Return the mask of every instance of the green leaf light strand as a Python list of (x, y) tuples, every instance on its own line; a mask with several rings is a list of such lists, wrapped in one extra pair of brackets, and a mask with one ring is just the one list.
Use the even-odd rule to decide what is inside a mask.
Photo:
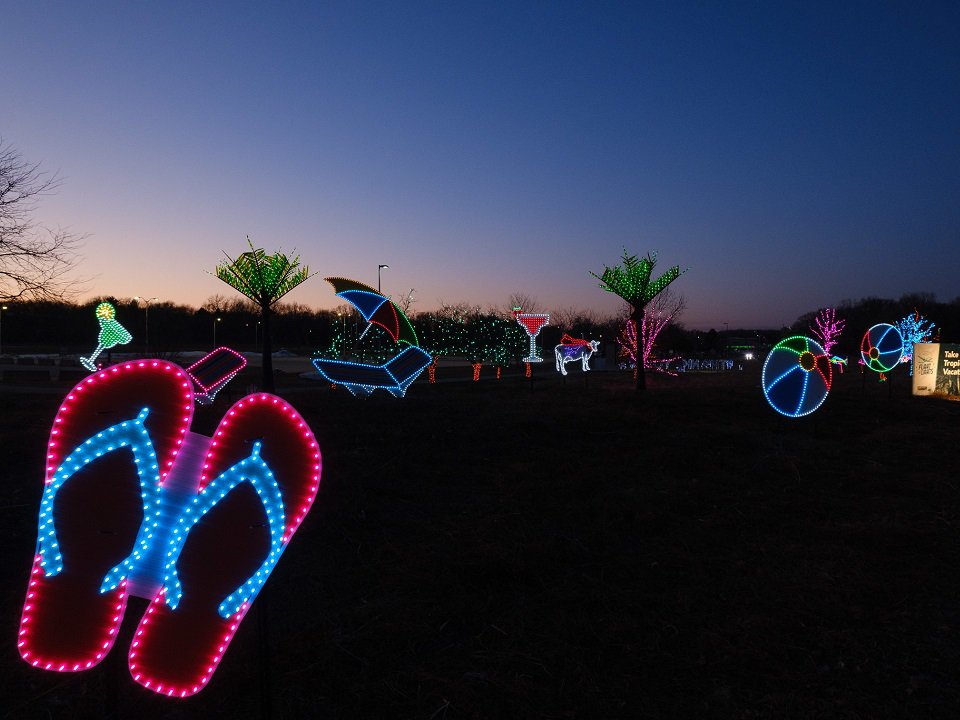
[(235, 259), (228, 258), (228, 262), (218, 265), (215, 270), (216, 277), (263, 307), (270, 307), (293, 289), (310, 277), (309, 267), (299, 268), (299, 256), (288, 258), (285, 254), (278, 252), (269, 256), (262, 248), (255, 248), (247, 237), (251, 250), (240, 255)]
[(682, 273), (679, 266), (673, 266), (652, 282), (650, 277), (656, 262), (656, 253), (652, 252), (642, 259), (623, 251), (622, 266), (606, 267), (602, 275), (591, 272), (590, 274), (599, 279), (601, 288), (622, 298), (635, 309), (644, 307)]

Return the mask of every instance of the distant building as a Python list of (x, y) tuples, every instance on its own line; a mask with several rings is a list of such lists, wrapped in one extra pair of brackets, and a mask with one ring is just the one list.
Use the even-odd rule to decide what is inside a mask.
[(728, 357), (740, 357), (744, 359), (752, 359), (758, 355), (762, 349), (763, 345), (762, 339), (757, 335), (752, 337), (731, 337), (725, 338), (725, 352)]

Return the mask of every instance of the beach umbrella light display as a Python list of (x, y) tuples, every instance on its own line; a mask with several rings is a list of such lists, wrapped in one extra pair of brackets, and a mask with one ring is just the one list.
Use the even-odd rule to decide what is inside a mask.
[(778, 412), (788, 417), (801, 417), (816, 411), (827, 397), (832, 381), (832, 365), (829, 357), (820, 344), (806, 336), (794, 336), (781, 341), (770, 351), (764, 364), (762, 375), (762, 388), (767, 401)]
[(321, 377), (334, 384), (344, 385), (353, 395), (367, 396), (377, 389), (382, 389), (397, 397), (403, 397), (408, 387), (434, 360), (431, 355), (419, 347), (418, 338), (407, 316), (389, 299), (369, 286), (357, 281), (336, 277), (325, 278), (334, 288), (337, 295), (354, 306), (368, 323), (360, 337), (364, 335), (372, 324), (382, 327), (396, 344), (403, 343), (407, 346), (391, 359), (380, 365), (353, 362), (323, 358), (314, 358), (313, 363)]
[(361, 339), (369, 329), (370, 325), (375, 324), (383, 328), (390, 336), (395, 343), (405, 343), (412, 346), (418, 346), (419, 342), (413, 327), (406, 315), (388, 298), (373, 288), (357, 281), (338, 277), (324, 278), (333, 285), (336, 295), (347, 301), (359, 311), (368, 324), (361, 334)]

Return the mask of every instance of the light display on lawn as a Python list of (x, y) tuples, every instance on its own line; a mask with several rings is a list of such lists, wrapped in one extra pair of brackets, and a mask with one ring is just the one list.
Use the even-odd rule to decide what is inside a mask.
[[(321, 455), (313, 434), (298, 413), (281, 398), (265, 393), (248, 396), (230, 407), (211, 439), (189, 432), (194, 400), (189, 377), (179, 368), (163, 361), (143, 361), (110, 367), (81, 382), (68, 394), (55, 419), (48, 448), (47, 481), (39, 515), (37, 549), (24, 604), (18, 647), (23, 658), (36, 667), (63, 672), (86, 670), (100, 662), (113, 645), (130, 594), (151, 600), (129, 649), (129, 667), (134, 680), (157, 693), (179, 697), (195, 694), (209, 682), (242, 620), (313, 503), (319, 486)], [(231, 590), (239, 570), (245, 568), (248, 576)], [(127, 492), (131, 480), (139, 484), (140, 494)], [(267, 558), (262, 556), (264, 532), (267, 536)], [(251, 558), (260, 564), (250, 573)]]
[(762, 373), (762, 388), (767, 401), (778, 412), (788, 417), (796, 418), (810, 414), (820, 407), (826, 398), (832, 384), (832, 363), (820, 343), (803, 336), (795, 336), (780, 341), (768, 354)]
[(861, 342), (861, 357), (864, 365), (868, 368), (881, 374), (889, 372), (900, 362), (904, 349), (902, 336), (895, 326), (884, 323), (873, 325), (866, 331)]
[(325, 278), (334, 288), (337, 295), (354, 306), (368, 324), (360, 336), (362, 338), (372, 324), (378, 325), (389, 334), (394, 343), (402, 343), (412, 346), (418, 346), (419, 342), (415, 330), (407, 317), (398, 306), (378, 291), (360, 282), (338, 277)]
[(680, 266), (673, 266), (655, 280), (651, 281), (651, 274), (656, 264), (657, 254), (652, 252), (642, 259), (628, 254), (624, 248), (621, 266), (606, 267), (602, 275), (591, 274), (600, 279), (600, 287), (621, 297), (636, 310), (643, 308), (681, 274)]
[(671, 364), (680, 359), (678, 356), (654, 358), (653, 353), (654, 345), (659, 334), (674, 317), (674, 313), (645, 307), (642, 313), (639, 334), (637, 330), (638, 324), (634, 320), (628, 319), (624, 328), (616, 338), (621, 350), (621, 357), (627, 359), (635, 367), (635, 374), (638, 366), (638, 358), (644, 369), (650, 369), (659, 371), (669, 375), (677, 375), (670, 368)]
[(583, 372), (589, 371), (589, 360), (598, 349), (599, 345), (598, 341), (574, 338), (565, 332), (561, 339), (561, 343), (555, 346), (555, 367), (562, 375), (567, 375), (566, 363), (580, 359)]
[(231, 379), (247, 365), (247, 359), (239, 353), (227, 347), (220, 347), (205, 356), (195, 363), (186, 368), (187, 373), (199, 389), (195, 394), (195, 400), (202, 405), (208, 405), (213, 403), (217, 393), (229, 383)]
[(342, 385), (354, 395), (366, 396), (378, 389), (383, 389), (396, 397), (404, 397), (408, 387), (433, 361), (431, 355), (419, 347), (418, 337), (410, 321), (397, 305), (379, 292), (360, 282), (338, 277), (325, 278), (333, 285), (337, 295), (353, 305), (367, 323), (360, 339), (374, 323), (386, 331), (394, 343), (408, 346), (382, 364), (375, 364), (356, 362), (319, 357), (312, 361), (321, 377), (332, 383)]
[[(600, 281), (600, 287), (606, 291), (614, 293), (626, 301), (631, 306), (631, 318), (635, 323), (644, 319), (644, 310), (648, 304), (662, 292), (681, 274), (679, 266), (673, 266), (655, 280), (651, 280), (651, 274), (656, 264), (656, 253), (652, 252), (643, 258), (628, 254), (624, 248), (621, 265), (611, 267), (606, 265), (603, 274), (590, 273)], [(635, 352), (635, 366), (636, 390), (645, 390), (645, 364), (638, 359), (639, 353)]]
[(281, 252), (267, 254), (264, 249), (254, 247), (248, 236), (247, 241), (250, 250), (234, 258), (226, 254), (226, 261), (216, 267), (214, 273), (218, 278), (247, 297), (259, 307), (262, 327), (262, 387), (268, 391), (273, 391), (274, 382), (271, 321), (275, 305), (288, 293), (311, 277), (308, 267), (300, 267), (300, 256), (289, 257)]
[(95, 312), (100, 328), (97, 347), (89, 357), (81, 357), (80, 361), (84, 367), (91, 371), (97, 371), (96, 360), (103, 351), (121, 345), (129, 343), (133, 337), (116, 319), (116, 310), (110, 302), (102, 302), (96, 306)]
[(835, 308), (826, 308), (819, 311), (815, 319), (814, 326), (809, 327), (813, 334), (819, 341), (825, 352), (830, 356), (832, 352), (832, 348), (836, 345), (841, 334), (845, 326), (845, 320), (837, 317)]
[(621, 349), (621, 356), (626, 358), (635, 365), (640, 354), (636, 322), (628, 319), (624, 328), (617, 337), (617, 341)]
[(423, 345), (432, 355), (461, 357), (469, 362), (474, 371), (474, 380), (479, 379), (478, 366), (488, 363), (498, 370), (508, 365), (511, 359), (522, 355), (527, 345), (525, 332), (513, 319), (509, 320), (491, 313), (482, 313), (479, 308), (445, 306), (432, 315), (421, 314), (417, 320), (418, 332), (423, 339)]
[(936, 326), (916, 311), (898, 321), (895, 326), (900, 333), (903, 340), (903, 355), (900, 362), (910, 362), (910, 375), (912, 376), (914, 371), (913, 354), (914, 350), (913, 345), (921, 343), (929, 343), (934, 333)]
[(332, 383), (342, 385), (354, 395), (367, 396), (377, 389), (382, 389), (399, 398), (404, 396), (408, 388), (424, 370), (431, 366), (433, 359), (430, 354), (418, 347), (409, 346), (389, 361), (380, 365), (376, 365), (321, 358), (314, 358), (313, 364), (322, 377)]
[(527, 363), (538, 362), (542, 362), (543, 358), (538, 355), (535, 341), (542, 328), (549, 323), (550, 315), (546, 313), (523, 313), (521, 307), (513, 307), (513, 313), (514, 317), (519, 325), (524, 329), (529, 339), (530, 346), (529, 355), (522, 360)]
[(136, 417), (110, 427), (89, 438), (66, 457), (55, 473), (52, 481), (45, 485), (39, 513), (38, 550), (39, 562), (47, 577), (54, 577), (64, 569), (53, 516), (54, 499), (63, 484), (92, 462), (106, 454), (124, 448), (130, 448), (138, 471), (145, 520), (142, 524), (132, 554), (107, 572), (101, 585), (101, 592), (114, 589), (130, 574), (132, 568), (147, 550), (159, 517), (160, 474), (156, 456), (149, 434), (144, 427), (144, 422), (149, 414), (150, 408), (143, 408)]

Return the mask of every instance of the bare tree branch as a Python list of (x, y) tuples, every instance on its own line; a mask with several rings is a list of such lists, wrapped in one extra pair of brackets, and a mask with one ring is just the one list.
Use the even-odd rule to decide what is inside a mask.
[(539, 304), (535, 298), (527, 293), (519, 292), (514, 292), (509, 296), (507, 312), (515, 308), (520, 307), (524, 312), (531, 313), (539, 312)]
[(0, 300), (28, 299), (65, 300), (76, 294), (82, 281), (69, 277), (78, 257), (77, 252), (84, 239), (61, 228), (54, 230), (38, 225), (31, 218), (40, 197), (53, 192), (59, 187), (60, 179), (41, 172), (38, 165), (25, 162), (18, 152), (0, 140)]
[(415, 289), (411, 288), (407, 294), (403, 296), (403, 298), (396, 302), (397, 307), (405, 314), (409, 315), (411, 306), (416, 302), (416, 298), (414, 297)]

